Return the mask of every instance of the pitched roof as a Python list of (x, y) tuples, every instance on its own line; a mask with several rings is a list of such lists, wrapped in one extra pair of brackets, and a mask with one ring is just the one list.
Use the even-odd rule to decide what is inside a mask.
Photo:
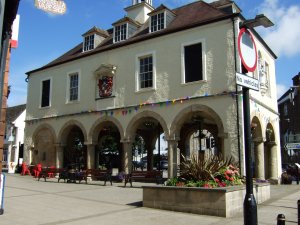
[(39, 71), (74, 60), (91, 55), (106, 51), (146, 40), (158, 37), (172, 33), (215, 22), (231, 18), (238, 15), (233, 13), (229, 14), (225, 13), (209, 4), (202, 1), (198, 1), (191, 3), (175, 9), (171, 11), (176, 14), (176, 16), (173, 21), (169, 24), (167, 28), (156, 32), (150, 33), (149, 34), (148, 23), (146, 23), (138, 29), (138, 31), (130, 38), (124, 41), (116, 43), (113, 43), (112, 38), (112, 31), (107, 31), (110, 33), (110, 37), (107, 37), (98, 47), (93, 50), (86, 52), (82, 52), (82, 44), (77, 45), (77, 46), (58, 58), (46, 65), (42, 67), (35, 70), (30, 71), (25, 74), (29, 75), (35, 72)]
[(26, 104), (24, 104), (20, 105), (11, 107), (8, 107), (6, 113), (6, 123), (8, 124), (14, 122), (21, 114), (26, 108)]
[(162, 3), (161, 5), (149, 13), (147, 14), (150, 16), (157, 13), (158, 12), (165, 10), (167, 10), (173, 13), (173, 14), (175, 13), (171, 11), (173, 10), (171, 10), (164, 5)]
[(126, 16), (121, 19), (117, 21), (112, 24), (114, 26), (120, 24), (124, 22), (128, 22), (133, 24), (137, 26), (141, 26), (141, 24), (137, 21), (134, 20), (129, 17)]
[(109, 36), (108, 32), (105, 30), (103, 30), (94, 26), (94, 27), (89, 30), (82, 35), (82, 36), (86, 36), (94, 33), (101, 35), (99, 36), (107, 37)]

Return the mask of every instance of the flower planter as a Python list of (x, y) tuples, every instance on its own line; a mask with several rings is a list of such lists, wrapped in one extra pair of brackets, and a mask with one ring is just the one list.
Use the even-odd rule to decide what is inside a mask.
[[(243, 212), (243, 205), (245, 193), (246, 193), (245, 186), (235, 186), (220, 188), (203, 188), (181, 187), (159, 186), (143, 186), (143, 206), (146, 207), (175, 211), (192, 213), (204, 215), (208, 215), (224, 217), (232, 217), (239, 213)], [(270, 198), (270, 184), (266, 183), (262, 184), (255, 184), (253, 190), (256, 200), (258, 204), (262, 203)]]

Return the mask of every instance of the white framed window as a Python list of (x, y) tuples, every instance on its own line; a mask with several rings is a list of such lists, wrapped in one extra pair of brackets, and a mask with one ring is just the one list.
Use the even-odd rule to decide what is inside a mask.
[(84, 51), (86, 51), (93, 50), (94, 48), (94, 34), (87, 36), (84, 38)]
[(204, 40), (196, 40), (196, 41), (185, 43), (182, 44), (181, 50), (182, 76), (182, 82), (183, 84), (206, 80), (206, 69), (205, 48), (205, 44)]
[(156, 88), (156, 59), (155, 52), (148, 52), (150, 53), (141, 54), (136, 56), (136, 91), (148, 90), (152, 90)]
[(127, 27), (128, 29), (127, 23), (123, 24), (122, 24), (114, 27), (114, 42), (119, 42), (127, 39)]
[(151, 20), (150, 22), (151, 32), (153, 32), (161, 30), (165, 28), (165, 13), (163, 12), (161, 13), (159, 13), (151, 16)]
[(41, 81), (41, 86), (40, 103), (40, 107), (43, 108), (47, 107), (51, 107), (51, 103), (52, 87), (52, 78), (48, 78)]
[(78, 102), (79, 101), (80, 91), (80, 75), (79, 71), (76, 71), (68, 73), (67, 78), (66, 98), (66, 103)]

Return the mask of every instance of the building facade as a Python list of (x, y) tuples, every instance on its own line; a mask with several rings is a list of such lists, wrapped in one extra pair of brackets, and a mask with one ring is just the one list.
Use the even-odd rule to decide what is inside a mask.
[(15, 173), (16, 166), (22, 164), (23, 157), (24, 141), (25, 120), (26, 114), (26, 104), (16, 106), (7, 108), (6, 117), (6, 128), (4, 146), (4, 168), (6, 168), (9, 173)]
[[(241, 71), (242, 65), (238, 55), (237, 44), (239, 25), (244, 19), (238, 6), (232, 1), (217, 1), (210, 4), (198, 1), (172, 10), (163, 5), (154, 8), (151, 1), (132, 0), (132, 5), (126, 8), (127, 16), (113, 23), (111, 29), (105, 30), (94, 27), (83, 34), (83, 42), (65, 54), (41, 68), (28, 72), (28, 91), (25, 140), (25, 158), (28, 163), (41, 163), (63, 167), (70, 163), (79, 164), (83, 168), (98, 168), (102, 163), (108, 148), (113, 159), (113, 167), (118, 167), (120, 171), (130, 172), (132, 165), (132, 149), (138, 136), (142, 139), (143, 147), (147, 153), (147, 170), (153, 169), (153, 152), (157, 138), (162, 134), (167, 143), (168, 154), (168, 177), (176, 177), (181, 155), (188, 156), (195, 151), (191, 139), (198, 138), (198, 154), (205, 153), (207, 148), (234, 158), (244, 171), (243, 118), (241, 88), (236, 85), (236, 73)], [(261, 179), (271, 179), (278, 180), (281, 170), (280, 143), (276, 95), (275, 66), (275, 55), (257, 33), (252, 29), (258, 52), (258, 70), (248, 74), (260, 80), (260, 92), (251, 92), (251, 120), (255, 127), (253, 134), (255, 169), (255, 176)]]
[(278, 108), (280, 115), (280, 121), (282, 156), (282, 161), (285, 163), (292, 163), (299, 162), (300, 156), (299, 157), (300, 141), (300, 118), (299, 114), (300, 108), (300, 99), (299, 95), (300, 85), (300, 72), (292, 78), (293, 84), (278, 100)]

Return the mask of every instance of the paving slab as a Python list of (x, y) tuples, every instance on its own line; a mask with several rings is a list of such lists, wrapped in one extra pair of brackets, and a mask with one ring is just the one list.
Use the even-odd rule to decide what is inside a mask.
[[(222, 225), (226, 224), (235, 225), (242, 225), (244, 220), (242, 213), (232, 218), (225, 218), (184, 213), (161, 210), (142, 207), (142, 186), (154, 184), (135, 183), (133, 188), (128, 187), (124, 188), (122, 183), (113, 183), (113, 186), (103, 186), (103, 182), (99, 181), (95, 182), (77, 184), (71, 183), (58, 183), (54, 178), (46, 182), (37, 180), (29, 176), (21, 176), (18, 174), (6, 174), (6, 183), (4, 197), (4, 214), (0, 216), (0, 225), (58, 225), (62, 224), (71, 225), (91, 225), (95, 224), (116, 225), (122, 224), (129, 225), (158, 225), (165, 224), (180, 225), (184, 224), (195, 225), (203, 224), (212, 225)], [(286, 217), (286, 225), (293, 225), (297, 224), (297, 202), (300, 197), (300, 185), (292, 184), (294, 185), (271, 185), (271, 199), (258, 206), (258, 221), (259, 225), (277, 225), (276, 219), (278, 214), (283, 213)]]

